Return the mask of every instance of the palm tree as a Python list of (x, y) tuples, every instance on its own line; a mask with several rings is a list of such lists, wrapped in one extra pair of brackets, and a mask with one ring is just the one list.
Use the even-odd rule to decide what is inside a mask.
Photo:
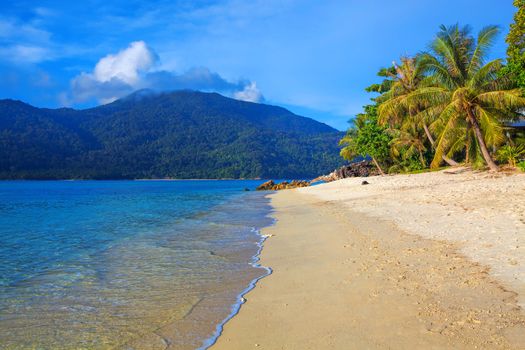
[[(386, 77), (382, 84), (373, 86), (370, 89), (383, 94), (375, 100), (380, 104), (378, 109), (379, 121), (383, 125), (388, 123), (391, 128), (403, 128), (403, 124), (409, 123), (417, 127), (411, 128), (404, 127), (405, 131), (404, 138), (407, 139), (407, 130), (423, 129), (426, 137), (432, 147), (435, 147), (435, 141), (428, 127), (432, 115), (422, 112), (426, 107), (419, 101), (412, 101), (412, 104), (407, 103), (407, 97), (416, 90), (425, 85), (427, 80), (424, 74), (423, 67), (417, 58), (401, 57), (401, 66), (394, 62), (392, 69), (382, 69), (378, 75)], [(448, 164), (452, 166), (458, 165), (458, 163), (443, 154), (442, 159)]]
[[(520, 90), (513, 87), (509, 78), (497, 76), (502, 66), (501, 60), (497, 59), (484, 64), (487, 53), (499, 31), (497, 26), (484, 27), (479, 33), (476, 40), (471, 36), (469, 27), (460, 28), (455, 25), (450, 27), (441, 26), (440, 30), (431, 46), (432, 53), (423, 53), (420, 58), (422, 68), (432, 82), (431, 86), (423, 86), (408, 95), (403, 103), (410, 105), (418, 104), (426, 107), (422, 113), (435, 120), (429, 127), (438, 134), (435, 155), (431, 167), (437, 167), (443, 155), (453, 153), (469, 145), (469, 150), (478, 149), (484, 160), (491, 170), (499, 170), (487, 148), (499, 146), (505, 139), (502, 121), (517, 118), (517, 110), (525, 106), (525, 101)], [(476, 144), (468, 142), (473, 134)]]
[(394, 158), (398, 158), (401, 157), (404, 161), (417, 154), (420, 163), (423, 168), (428, 167), (424, 155), (424, 153), (427, 149), (414, 124), (406, 123), (399, 129), (390, 129), (388, 130), (392, 137), (392, 141), (390, 142), (391, 148), (391, 153)]

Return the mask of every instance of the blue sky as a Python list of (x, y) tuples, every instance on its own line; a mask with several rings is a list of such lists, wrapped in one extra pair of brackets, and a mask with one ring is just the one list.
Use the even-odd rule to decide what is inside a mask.
[(363, 91), (365, 87), (377, 81), (375, 74), (381, 66), (387, 66), (401, 55), (412, 55), (426, 48), (441, 24), (470, 24), (476, 33), (485, 24), (501, 25), (502, 33), (492, 52), (494, 58), (506, 56), (504, 39), (515, 10), (511, 0), (413, 0), (279, 1), (269, 0), (179, 1), (93, 0), (89, 1), (4, 1), (0, 5), (0, 98), (14, 98), (42, 107), (68, 106), (82, 108), (108, 102), (140, 88), (167, 90), (186, 88), (215, 91), (240, 99), (282, 105), (297, 113), (317, 119), (339, 129), (345, 129), (349, 118), (360, 112), (371, 96)]

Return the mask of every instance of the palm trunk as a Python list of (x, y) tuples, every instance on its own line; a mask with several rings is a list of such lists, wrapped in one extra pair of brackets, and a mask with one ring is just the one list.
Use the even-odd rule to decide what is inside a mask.
[(382, 176), (384, 176), (385, 175), (383, 171), (374, 157), (371, 157), (373, 162)]
[(469, 118), (483, 156), (486, 162), (490, 169), (494, 171), (498, 171), (499, 167), (495, 163), (492, 158), (488, 150), (482, 134), (481, 129), (476, 118), (473, 114), (471, 109), (469, 108), (467, 112)]
[(470, 135), (469, 136), (470, 132), (471, 125), (470, 121), (467, 121), (466, 132), (465, 146), (466, 148), (465, 163), (468, 164), (470, 163), (471, 143), (470, 140), (471, 140)]
[(426, 166), (426, 162), (422, 152), (421, 149), (418, 149), (419, 153), (420, 161), (424, 169)]
[[(433, 148), (434, 148), (435, 142), (426, 124), (427, 123), (423, 123), (423, 127), (426, 135)], [(449, 158), (445, 155), (442, 155), (442, 159), (449, 165), (452, 166), (456, 166), (459, 164), (453, 160)]]
[(434, 147), (435, 141), (432, 136), (430, 132), (426, 123), (423, 123), (423, 127), (426, 135), (428, 139), (432, 146), (433, 147)]

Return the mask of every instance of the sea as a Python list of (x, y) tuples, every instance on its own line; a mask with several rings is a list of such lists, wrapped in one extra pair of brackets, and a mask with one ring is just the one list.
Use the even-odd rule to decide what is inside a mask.
[(252, 191), (263, 181), (247, 180), (171, 180), (161, 181), (146, 180), (142, 181), (0, 181), (0, 349), (205, 349), (213, 344), (222, 331), (223, 324), (236, 313), (244, 300), (242, 296), (261, 278), (271, 273), (271, 269), (258, 265), (258, 256), (264, 239), (260, 233), (261, 228), (272, 225), (271, 208), (266, 193)]

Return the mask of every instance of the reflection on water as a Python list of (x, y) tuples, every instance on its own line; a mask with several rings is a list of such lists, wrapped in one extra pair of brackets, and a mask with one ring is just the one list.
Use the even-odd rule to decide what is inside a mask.
[(7, 182), (0, 184), (0, 194), (3, 203), (0, 209), (0, 274), (0, 348), (70, 349), (75, 348), (105, 349), (110, 348), (157, 349), (194, 349), (213, 333), (216, 324), (226, 317), (237, 295), (254, 279), (267, 272), (249, 265), (260, 238), (255, 229), (270, 224), (268, 200), (258, 193), (241, 193), (239, 189), (256, 186), (256, 182), (230, 181), (172, 182), (63, 182), (33, 183)]

